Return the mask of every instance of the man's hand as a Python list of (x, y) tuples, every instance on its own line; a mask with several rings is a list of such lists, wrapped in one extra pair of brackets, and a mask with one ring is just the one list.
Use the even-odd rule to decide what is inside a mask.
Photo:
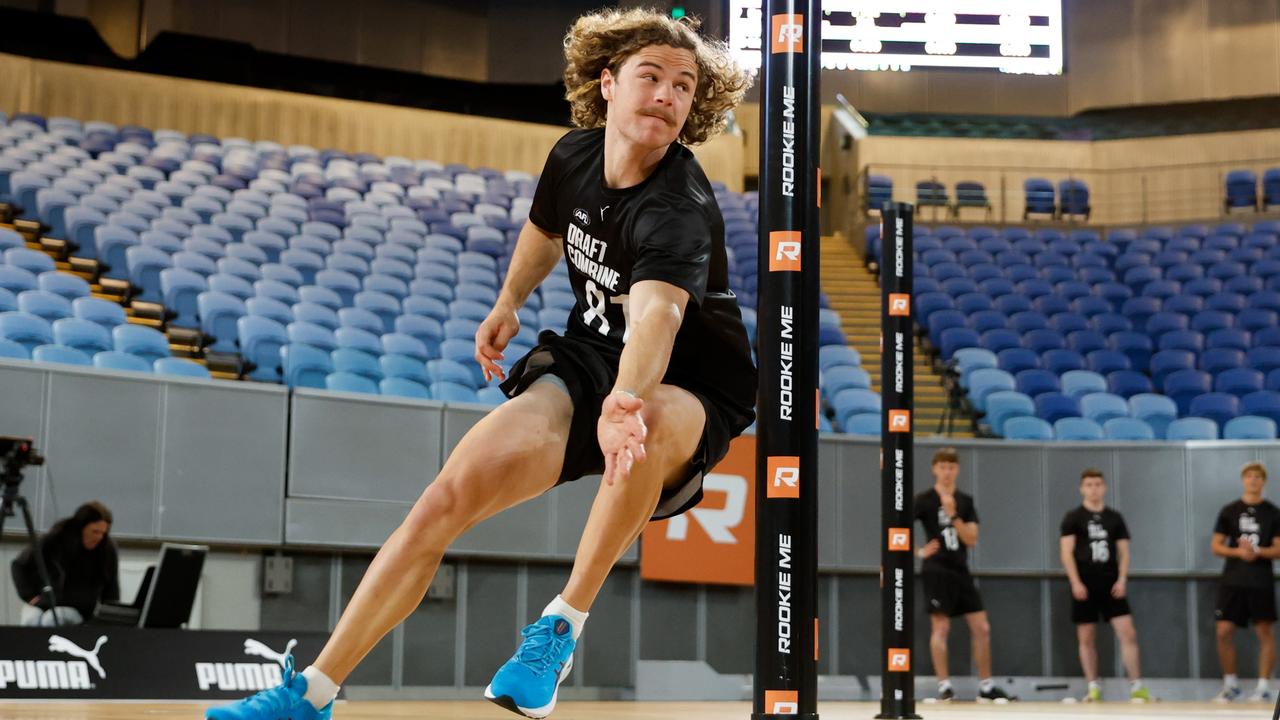
[(42, 596), (37, 595), (28, 601), (28, 605), (35, 607), (39, 605)]
[(941, 493), (940, 496), (942, 510), (950, 517), (954, 518), (957, 514), (956, 501), (954, 494), (946, 493)]
[(1251, 562), (1258, 558), (1258, 551), (1248, 539), (1242, 537), (1239, 540), (1237, 551), (1240, 558), (1247, 562)]
[(1071, 592), (1074, 599), (1078, 601), (1084, 601), (1088, 599), (1088, 591), (1086, 586), (1081, 582), (1075, 581), (1077, 582), (1071, 582)]
[(938, 553), (941, 548), (940, 540), (934, 539), (926, 543), (920, 551), (920, 557), (923, 559), (927, 559)]
[(1124, 599), (1127, 595), (1127, 580), (1121, 577), (1111, 588), (1111, 593), (1114, 599)]
[(474, 357), (483, 369), (485, 381), (489, 382), (494, 377), (505, 380), (506, 372), (497, 363), (504, 359), (503, 352), (512, 338), (519, 332), (520, 324), (516, 310), (499, 302), (491, 311), (478, 328), (475, 337), (476, 352)]
[(643, 462), (646, 456), (644, 443), (647, 435), (647, 428), (640, 414), (644, 401), (625, 392), (615, 391), (604, 399), (598, 424), (598, 439), (605, 461), (604, 482), (611, 485), (618, 481), (625, 481), (629, 476), (634, 462)]

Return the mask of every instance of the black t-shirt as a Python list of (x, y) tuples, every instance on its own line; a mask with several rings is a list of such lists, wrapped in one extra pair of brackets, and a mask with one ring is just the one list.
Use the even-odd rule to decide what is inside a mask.
[[(967, 547), (961, 540), (948, 515), (942, 509), (941, 498), (935, 489), (931, 488), (915, 496), (915, 518), (923, 525), (926, 541), (938, 540), (941, 547), (937, 553), (923, 561), (923, 570), (939, 570), (968, 571), (967, 560)], [(958, 489), (955, 493), (956, 514), (962, 521), (977, 523), (978, 517), (972, 497)]]
[(711, 185), (690, 150), (674, 142), (655, 170), (640, 184), (624, 189), (609, 189), (604, 182), (604, 129), (573, 130), (560, 139), (548, 157), (531, 206), (529, 220), (549, 234), (561, 236), (575, 299), (565, 334), (590, 343), (616, 366), (627, 338), (629, 289), (635, 282), (654, 280), (673, 284), (690, 294), (685, 317), (675, 343), (664, 382), (691, 389), (736, 408), (749, 425), (755, 399), (756, 377), (749, 344), (735, 295), (729, 290), (723, 220)]
[(1117, 547), (1119, 540), (1126, 540), (1130, 537), (1122, 515), (1113, 509), (1105, 507), (1098, 513), (1081, 506), (1066, 513), (1061, 523), (1060, 532), (1062, 537), (1075, 536), (1074, 558), (1082, 581), (1099, 580), (1113, 581), (1119, 577), (1118, 552)]
[[(1256, 505), (1248, 505), (1242, 499), (1224, 506), (1217, 519), (1213, 532), (1225, 535), (1228, 547), (1238, 547), (1240, 538), (1247, 537), (1255, 547), (1270, 547), (1275, 536), (1280, 535), (1280, 508), (1266, 500)], [(1270, 587), (1273, 581), (1273, 565), (1271, 559), (1259, 558), (1250, 563), (1235, 557), (1226, 559), (1222, 578), (1224, 585), (1246, 587)]]

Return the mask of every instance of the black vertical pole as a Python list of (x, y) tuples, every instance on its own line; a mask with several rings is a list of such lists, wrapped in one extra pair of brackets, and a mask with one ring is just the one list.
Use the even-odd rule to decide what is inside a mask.
[(882, 690), (880, 718), (919, 718), (915, 713), (913, 647), (914, 626), (913, 597), (914, 574), (912, 532), (913, 474), (913, 329), (912, 311), (913, 247), (913, 206), (903, 203), (886, 203), (881, 210), (882, 257), (880, 261), (882, 301), (881, 338), (882, 431), (881, 438), (882, 510)]
[(819, 73), (821, 0), (766, 0), (763, 13), (762, 82), (758, 327), (760, 373), (758, 433), (756, 570), (757, 622), (753, 719), (817, 718), (817, 469), (819, 241)]

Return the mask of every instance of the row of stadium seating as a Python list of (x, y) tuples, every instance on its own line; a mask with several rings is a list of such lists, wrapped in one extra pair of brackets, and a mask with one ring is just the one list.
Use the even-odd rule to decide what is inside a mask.
[(1258, 177), (1253, 171), (1240, 169), (1228, 172), (1225, 178), (1224, 199), (1224, 211), (1229, 212), (1234, 210), (1245, 209), (1264, 212), (1280, 203), (1280, 168), (1268, 168), (1263, 173), (1260, 193)]
[[(1089, 187), (1079, 179), (1066, 179), (1059, 181), (1056, 189), (1051, 181), (1041, 178), (1030, 178), (1024, 181), (1024, 221), (1034, 215), (1060, 219), (1081, 217), (1087, 220), (1091, 214)], [(984, 184), (974, 181), (956, 182), (954, 202), (948, 193), (946, 186), (934, 179), (916, 182), (915, 204), (919, 208), (945, 208), (952, 218), (958, 218), (962, 209), (973, 208), (983, 209), (990, 219), (992, 208)], [(871, 173), (867, 178), (864, 193), (864, 210), (878, 210), (886, 203), (893, 201), (893, 183), (890, 177)]]

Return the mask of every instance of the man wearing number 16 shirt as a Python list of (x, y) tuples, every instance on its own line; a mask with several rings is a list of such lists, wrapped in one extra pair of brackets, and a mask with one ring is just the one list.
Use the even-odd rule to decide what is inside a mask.
[(923, 559), (922, 576), (926, 605), (931, 621), (930, 651), (935, 673), (939, 683), (938, 700), (945, 702), (954, 699), (955, 694), (949, 675), (947, 648), (951, 617), (963, 617), (970, 628), (973, 656), (980, 679), (978, 701), (1002, 703), (1017, 699), (997, 686), (992, 678), (989, 621), (967, 563), (968, 548), (977, 545), (979, 521), (972, 496), (957, 489), (956, 482), (960, 466), (958, 454), (953, 448), (942, 448), (935, 453), (930, 467), (936, 484), (914, 498), (915, 519), (923, 525), (926, 543), (916, 554)]
[(1130, 537), (1122, 514), (1104, 505), (1107, 488), (1103, 472), (1090, 467), (1082, 472), (1080, 481), (1081, 505), (1065, 514), (1060, 526), (1060, 557), (1070, 583), (1072, 598), (1072, 619), (1076, 626), (1081, 665), (1088, 684), (1085, 702), (1101, 702), (1102, 692), (1096, 644), (1097, 624), (1100, 619), (1111, 624), (1120, 642), (1123, 661), (1130, 683), (1130, 702), (1149, 702), (1151, 697), (1140, 676), (1137, 635), (1127, 598), (1127, 580), (1130, 561)]

